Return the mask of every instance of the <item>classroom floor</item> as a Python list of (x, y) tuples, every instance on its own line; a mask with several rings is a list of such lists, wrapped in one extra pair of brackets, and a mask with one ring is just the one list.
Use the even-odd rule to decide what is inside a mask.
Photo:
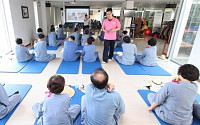
[[(148, 111), (148, 107), (137, 92), (138, 89), (140, 89), (144, 80), (155, 78), (158, 79), (162, 79), (163, 82), (170, 81), (176, 74), (177, 70), (179, 66), (174, 63), (170, 61), (164, 61), (158, 60), (158, 64), (173, 75), (171, 76), (146, 76), (148, 75), (142, 76), (126, 75), (122, 70), (115, 60), (106, 64), (102, 64), (102, 67), (108, 72), (109, 76), (109, 82), (116, 85), (116, 89), (121, 95), (125, 103), (126, 109), (125, 113), (122, 117), (121, 121), (121, 125), (159, 125), (159, 123), (152, 113)], [(42, 100), (45, 94), (43, 93), (47, 90), (46, 87), (47, 82), (50, 77), (55, 74), (62, 60), (62, 53), (61, 53), (63, 46), (59, 46), (61, 47), (56, 51), (47, 51), (50, 53), (56, 53), (57, 58), (49, 63), (45, 69), (41, 74), (32, 74), (10, 73), (1, 73), (0, 82), (8, 84), (32, 84), (32, 88), (12, 116), (7, 123), (7, 125), (33, 125), (35, 118), (32, 111), (32, 106), (33, 104)], [(74, 85), (75, 82), (87, 84), (90, 82), (89, 75), (85, 75), (81, 74), (82, 64), (81, 62), (79, 70), (79, 74), (75, 75), (70, 75), (66, 74), (62, 75), (66, 80), (66, 84), (70, 85)], [(133, 40), (137, 46), (138, 50), (138, 54), (141, 54), (143, 49), (147, 44), (148, 37), (144, 38), (146, 39), (140, 40)], [(98, 42), (96, 48), (96, 49), (99, 54), (101, 60), (102, 60), (103, 44)], [(157, 45), (158, 49), (158, 55), (160, 55), (162, 51), (163, 45), (163, 41), (159, 40)]]

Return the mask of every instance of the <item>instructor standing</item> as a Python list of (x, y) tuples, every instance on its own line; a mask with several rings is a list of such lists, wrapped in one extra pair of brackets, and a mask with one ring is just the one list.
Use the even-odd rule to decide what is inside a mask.
[[(104, 45), (103, 58), (103, 62), (101, 63), (108, 63), (108, 61), (112, 61), (113, 54), (114, 50), (114, 47), (116, 39), (116, 31), (120, 30), (121, 26), (119, 20), (113, 17), (112, 10), (112, 8), (108, 8), (106, 12), (107, 17), (108, 18), (103, 21), (102, 29), (105, 33), (104, 38)], [(108, 52), (109, 50), (109, 54), (108, 56)]]
[(87, 16), (87, 15), (86, 13), (84, 20), (84, 26), (83, 30), (85, 30), (87, 27), (89, 30), (89, 20), (90, 20)]

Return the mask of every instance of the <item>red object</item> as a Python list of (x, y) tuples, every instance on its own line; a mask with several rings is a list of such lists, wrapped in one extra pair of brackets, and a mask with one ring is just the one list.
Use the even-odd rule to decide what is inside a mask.
[(180, 84), (180, 81), (178, 81), (175, 79), (173, 79), (172, 82), (177, 82), (175, 83)]
[(52, 94), (52, 92), (48, 91), (50, 92), (45, 92), (46, 95), (47, 93), (49, 98)]
[(156, 34), (153, 35), (154, 38), (158, 38)]
[(148, 29), (144, 30), (144, 32), (145, 36), (149, 36), (151, 34), (151, 30), (149, 29)]

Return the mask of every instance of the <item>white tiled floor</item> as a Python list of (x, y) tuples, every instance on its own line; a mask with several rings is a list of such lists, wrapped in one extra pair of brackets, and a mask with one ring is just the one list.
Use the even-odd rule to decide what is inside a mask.
[[(152, 113), (149, 112), (147, 106), (137, 92), (137, 89), (140, 89), (143, 81), (152, 77), (150, 76), (137, 76), (131, 75), (129, 76), (124, 74), (124, 73), (117, 63), (113, 59), (113, 61), (107, 64), (102, 65), (104, 69), (108, 72), (109, 76), (109, 82), (116, 85), (116, 90), (119, 91), (125, 103), (126, 107), (126, 111), (121, 120), (121, 125), (155, 125), (159, 124), (157, 120)], [(45, 69), (41, 74), (32, 74), (10, 73), (1, 73), (0, 82), (6, 83), (6, 84), (10, 83), (15, 84), (32, 84), (32, 88), (7, 123), (7, 125), (32, 125), (35, 120), (32, 110), (32, 105), (42, 99), (46, 90), (46, 85), (48, 80), (51, 76), (55, 74), (62, 60), (62, 56), (61, 49), (64, 47), (62, 46), (56, 51), (48, 51), (57, 54), (57, 58), (49, 63)], [(164, 81), (170, 81), (176, 74), (178, 67), (179, 66), (169, 61), (158, 61), (158, 64), (169, 72), (174, 75), (169, 77), (167, 76), (159, 77), (155, 76), (151, 78), (155, 78), (161, 79)], [(81, 74), (82, 64), (81, 62), (80, 67), (79, 74), (75, 75), (70, 75), (66, 74), (61, 76), (64, 76), (66, 80), (66, 84), (74, 85), (75, 81), (82, 82), (87, 85), (90, 82), (89, 75), (85, 75)], [(138, 47), (138, 53), (141, 54), (142, 50), (148, 44), (143, 40), (135, 40), (135, 43)], [(103, 46), (99, 43), (96, 48), (99, 54), (101, 60), (103, 50)], [(162, 41), (158, 41), (158, 47), (159, 52), (160, 54), (163, 46)]]

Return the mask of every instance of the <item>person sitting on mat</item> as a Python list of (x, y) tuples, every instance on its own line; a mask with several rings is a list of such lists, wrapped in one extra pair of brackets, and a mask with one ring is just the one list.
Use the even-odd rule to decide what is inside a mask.
[(49, 42), (49, 46), (57, 46), (61, 44), (62, 44), (63, 41), (61, 40), (57, 40), (56, 37), (55, 28), (51, 28), (50, 31), (49, 35), (48, 33)]
[(80, 41), (79, 37), (80, 35), (78, 31), (78, 28), (75, 28), (73, 33), (70, 35), (75, 37), (75, 43), (76, 45), (80, 45)]
[(120, 41), (118, 42), (117, 40), (115, 43), (115, 49), (117, 47), (121, 47), (124, 42), (123, 39), (125, 36), (129, 36), (127, 31), (125, 29), (123, 32), (123, 36), (122, 36)]
[(43, 34), (39, 34), (39, 41), (37, 41), (34, 45), (35, 56), (35, 60), (39, 62), (47, 62), (52, 60), (56, 58), (56, 54), (47, 54), (46, 43), (46, 41), (44, 41), (44, 35)]
[(115, 91), (112, 91), (115, 85), (108, 83), (109, 77), (105, 70), (101, 69), (103, 68), (97, 68), (90, 77), (91, 81), (92, 82), (88, 85), (87, 85), (85, 90), (85, 94), (82, 98), (81, 105), (81, 113), (82, 117), (81, 124), (84, 125), (119, 125), (120, 123), (120, 119), (122, 115), (125, 111), (125, 105), (119, 93)]
[(75, 61), (80, 58), (81, 53), (79, 52), (77, 52), (78, 47), (75, 43), (75, 41), (74, 43), (75, 37), (74, 36), (70, 36), (69, 41), (65, 41), (64, 44), (64, 48), (63, 57), (64, 61)]
[(135, 44), (130, 43), (130, 38), (129, 36), (125, 36), (123, 39), (124, 43), (122, 45), (123, 51), (123, 55), (121, 56), (117, 55), (116, 58), (117, 61), (122, 64), (127, 65), (133, 65), (135, 61), (135, 58), (137, 54), (137, 48)]
[(66, 34), (64, 34), (63, 26), (64, 25), (60, 24), (58, 30), (57, 29), (58, 38), (63, 39), (65, 39), (66, 38)]
[(89, 30), (87, 29), (85, 29), (84, 34), (81, 39), (81, 45), (84, 46), (85, 46), (86, 42), (87, 44), (87, 40), (89, 37)]
[(39, 34), (43, 34), (43, 32), (42, 28), (38, 28), (37, 31), (36, 36), (36, 40), (38, 40), (38, 38)]
[(155, 38), (150, 38), (152, 39), (148, 40), (148, 45), (143, 51), (142, 57), (137, 58), (136, 61), (142, 64), (142, 65), (149, 66), (156, 66), (157, 64), (157, 49), (156, 44), (157, 42)]
[(22, 43), (22, 39), (21, 38), (17, 38), (16, 41), (16, 45), (17, 43), (16, 48), (16, 58), (18, 62), (25, 62), (32, 59), (33, 55), (34, 54), (30, 54), (29, 50), (25, 47), (24, 46)]
[(157, 93), (149, 93), (148, 95), (148, 99), (151, 105), (149, 108), (149, 112), (150, 111), (154, 110), (159, 118), (168, 123), (174, 125), (191, 125), (193, 121), (193, 114), (192, 116), (193, 108), (193, 103), (195, 100), (197, 94), (198, 88), (197, 84), (192, 81), (194, 81), (199, 79), (199, 70), (193, 65), (189, 64), (185, 64), (178, 69), (178, 76), (171, 82), (166, 83)]
[(38, 119), (38, 120), (37, 124), (42, 125), (73, 125), (73, 122), (79, 114), (80, 112), (80, 106), (76, 104), (74, 105), (70, 105), (70, 101), (71, 99), (69, 94), (62, 94), (60, 93), (64, 90), (65, 84), (65, 78), (59, 75), (53, 75), (49, 80), (47, 84), (47, 89), (48, 87), (49, 92), (44, 92), (47, 94), (43, 100), (44, 101), (34, 104), (32, 108), (34, 113)]
[(95, 40), (93, 37), (89, 37), (87, 40), (87, 44), (83, 47), (82, 55), (83, 57), (83, 61), (86, 62), (95, 62), (97, 58), (97, 54), (98, 55), (96, 51), (95, 53), (95, 45), (93, 44)]
[(7, 94), (2, 84), (0, 84), (0, 119), (2, 119), (9, 113), (13, 110), (16, 105), (20, 102), (22, 97), (21, 96), (18, 91), (13, 94), (9, 96)]

